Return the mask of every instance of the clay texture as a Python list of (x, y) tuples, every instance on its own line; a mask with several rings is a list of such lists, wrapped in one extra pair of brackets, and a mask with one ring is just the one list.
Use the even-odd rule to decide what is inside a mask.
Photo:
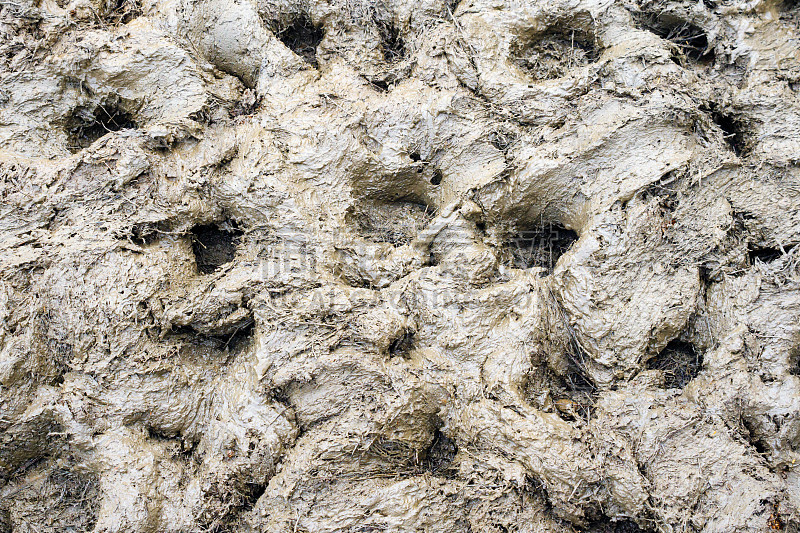
[(800, 514), (800, 6), (791, 0), (418, 0), (8, 0), (0, 12), (0, 532), (569, 532), (737, 532), (798, 531)]

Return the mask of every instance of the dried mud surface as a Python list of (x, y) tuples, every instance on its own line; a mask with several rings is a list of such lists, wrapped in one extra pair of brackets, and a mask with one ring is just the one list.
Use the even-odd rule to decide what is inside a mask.
[(772, 0), (460, 0), (2, 0), (0, 15), (0, 532), (646, 532), (797, 532), (800, 515), (800, 5)]

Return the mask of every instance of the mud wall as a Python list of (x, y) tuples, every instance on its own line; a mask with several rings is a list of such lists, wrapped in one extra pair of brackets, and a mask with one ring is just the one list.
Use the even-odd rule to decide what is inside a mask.
[(187, 532), (191, 531), (660, 532), (798, 531), (800, 499), (800, 103), (800, 7), (792, 1), (420, 0), (275, 1), (271, 0), (19, 0), (0, 9), (0, 531)]

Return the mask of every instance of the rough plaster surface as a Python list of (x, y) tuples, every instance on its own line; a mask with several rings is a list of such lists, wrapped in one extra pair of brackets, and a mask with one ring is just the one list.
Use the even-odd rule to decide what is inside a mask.
[(0, 8), (0, 531), (187, 532), (366, 532), (370, 531), (471, 532), (731, 532), (798, 531), (800, 491), (800, 7), (791, 0), (630, 0), (418, 0), (17, 0)]

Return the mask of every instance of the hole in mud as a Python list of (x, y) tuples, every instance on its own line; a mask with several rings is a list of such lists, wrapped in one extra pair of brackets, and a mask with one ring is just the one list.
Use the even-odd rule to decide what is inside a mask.
[(192, 247), (195, 257), (197, 268), (200, 273), (207, 274), (212, 273), (222, 266), (233, 260), (240, 237), (242, 233), (233, 221), (226, 221), (220, 224), (199, 225), (192, 228)]
[(751, 264), (755, 264), (756, 261), (760, 261), (764, 263), (770, 263), (782, 256), (782, 252), (775, 248), (760, 248), (749, 249), (748, 256)]
[(566, 392), (566, 397), (557, 398), (554, 403), (556, 408), (560, 413), (563, 418), (588, 420), (591, 416), (595, 400), (596, 392), (596, 387), (580, 371), (574, 370), (566, 375), (563, 379), (563, 386)]
[(269, 392), (271, 400), (282, 405), (288, 408), (292, 406), (289, 393), (289, 389), (290, 385), (285, 385), (283, 386), (275, 387), (271, 388)]
[(430, 181), (431, 184), (436, 186), (441, 184), (443, 177), (442, 171), (439, 169), (434, 170), (434, 171)]
[(438, 429), (434, 433), (432, 444), (425, 453), (425, 457), (421, 465), (423, 469), (436, 475), (448, 478), (453, 478), (455, 474), (455, 470), (453, 465), (453, 461), (458, 451), (455, 441), (449, 438)]
[(639, 12), (634, 14), (634, 18), (641, 26), (662, 38), (671, 42), (676, 45), (680, 54), (696, 62), (711, 63), (714, 58), (713, 49), (709, 49), (709, 44), (707, 36), (704, 30), (698, 26), (668, 13), (656, 14)]
[(742, 122), (728, 114), (715, 111), (712, 114), (712, 120), (719, 126), (723, 133), (723, 137), (734, 153), (741, 156), (746, 155), (747, 149), (747, 139)]
[(389, 83), (387, 80), (375, 79), (369, 79), (368, 81), (382, 92), (388, 92), (389, 88)]
[(457, 9), (461, 2), (461, 0), (446, 0), (445, 5), (445, 18), (447, 18), (456, 12)]
[(132, 228), (130, 236), (132, 242), (140, 246), (143, 246), (151, 244), (156, 241), (158, 234), (154, 229), (147, 228), (146, 225), (137, 225)]
[(557, 261), (570, 247), (578, 238), (577, 233), (557, 223), (549, 222), (519, 230), (512, 234), (510, 238), (506, 240), (504, 248), (501, 252), (501, 259), (507, 264), (515, 268), (526, 269), (537, 267), (544, 268), (548, 273), (552, 271)]
[(238, 351), (251, 343), (254, 335), (254, 322), (252, 320), (241, 326), (234, 332), (228, 335), (215, 336), (214, 338), (220, 342), (223, 349), (233, 352)]
[(677, 171), (673, 170), (664, 174), (657, 180), (651, 183), (645, 187), (638, 193), (642, 199), (648, 201), (654, 198), (658, 199), (659, 205), (665, 214), (673, 212), (678, 206), (678, 199), (677, 188), (680, 177)]
[(306, 62), (315, 68), (318, 68), (317, 53), (317, 48), (324, 37), (324, 30), (321, 28), (316, 28), (307, 14), (303, 14), (296, 18), (290, 26), (279, 32), (277, 36), (283, 43)]
[(142, 15), (142, 8), (141, 3), (135, 0), (112, 0), (105, 12), (103, 19), (107, 24), (116, 25), (125, 24)]
[(785, 246), (783, 252), (781, 249), (768, 247), (750, 247), (748, 250), (748, 256), (750, 265), (755, 265), (757, 261), (767, 264), (771, 263), (779, 259), (784, 255), (784, 251), (788, 254), (795, 246)]
[(241, 98), (237, 100), (229, 112), (229, 117), (234, 118), (240, 116), (251, 116), (257, 111), (262, 101), (262, 96), (257, 94), (251, 89), (245, 89), (242, 94)]
[(187, 440), (180, 432), (164, 430), (148, 425), (146, 427), (149, 439), (164, 443), (168, 443), (173, 457), (190, 457), (196, 451), (199, 441)]
[(130, 114), (125, 111), (115, 101), (108, 101), (91, 109), (82, 107), (75, 109), (67, 119), (66, 128), (68, 135), (68, 149), (74, 153), (86, 148), (108, 133), (125, 129), (135, 129), (137, 126)]
[(407, 358), (410, 352), (415, 346), (415, 332), (406, 330), (397, 338), (390, 343), (388, 350), (390, 357), (398, 356), (403, 358)]
[(147, 426), (148, 438), (155, 440), (162, 441), (174, 440), (181, 437), (179, 434), (171, 433), (159, 429), (152, 426)]
[(693, 344), (677, 340), (673, 340), (655, 357), (648, 361), (647, 368), (653, 370), (663, 370), (665, 379), (665, 389), (682, 388), (697, 376), (702, 367), (703, 361), (702, 355), (696, 351)]
[(169, 333), (172, 336), (184, 340), (193, 345), (200, 346), (206, 346), (213, 349), (233, 353), (237, 352), (249, 345), (252, 341), (254, 333), (254, 321), (250, 319), (240, 326), (234, 331), (228, 334), (216, 335), (208, 335), (200, 333), (190, 326), (181, 326), (173, 328)]
[(398, 246), (409, 243), (424, 229), (434, 216), (432, 210), (423, 204), (410, 201), (399, 200), (394, 202), (382, 203), (375, 203), (365, 202), (354, 207), (347, 214), (346, 221), (364, 238), (374, 242), (383, 242)]
[(404, 57), (406, 52), (405, 43), (396, 25), (392, 22), (376, 21), (377, 26), (381, 41), (381, 47), (385, 62), (392, 63), (399, 61)]
[[(19, 479), (27, 475), (50, 459), (49, 455), (42, 455), (40, 456), (32, 457), (22, 463), (9, 473), (7, 472), (0, 473), (0, 480), (4, 481), (18, 479)], [(59, 426), (53, 425), (54, 431), (59, 431), (63, 428)]]
[(266, 484), (246, 482), (235, 480), (229, 480), (227, 486), (222, 486), (222, 481), (212, 483), (210, 494), (217, 504), (217, 509), (211, 508), (204, 510), (198, 521), (202, 527), (202, 531), (218, 533), (234, 533), (249, 530), (244, 515), (254, 507), (258, 500), (266, 490)]
[(746, 439), (757, 453), (762, 456), (765, 457), (769, 456), (769, 449), (762, 439), (758, 438), (755, 426), (751, 420), (748, 420), (744, 415), (740, 415), (742, 426), (746, 434), (744, 435)]
[(524, 43), (518, 43), (512, 50), (511, 60), (518, 66), (528, 72), (534, 80), (544, 80), (560, 78), (566, 76), (573, 68), (587, 65), (598, 60), (600, 53), (595, 45), (593, 36), (583, 30), (566, 28), (562, 30), (553, 31), (537, 37), (532, 41)]
[(247, 489), (245, 493), (246, 507), (251, 508), (266, 491), (267, 485), (265, 484), (248, 484)]
[(421, 155), (417, 152), (411, 152), (413, 153), (409, 154), (409, 157), (412, 161), (417, 162), (421, 161)]
[(596, 398), (596, 387), (578, 369), (576, 365), (570, 363), (568, 372), (562, 377), (545, 365), (537, 367), (526, 377), (525, 394), (528, 402), (536, 409), (555, 412), (563, 419), (570, 421), (590, 419), (593, 411)]
[(648, 533), (656, 530), (643, 529), (631, 520), (620, 520), (614, 521), (605, 516), (600, 519), (593, 521), (584, 529), (577, 530), (583, 533)]

